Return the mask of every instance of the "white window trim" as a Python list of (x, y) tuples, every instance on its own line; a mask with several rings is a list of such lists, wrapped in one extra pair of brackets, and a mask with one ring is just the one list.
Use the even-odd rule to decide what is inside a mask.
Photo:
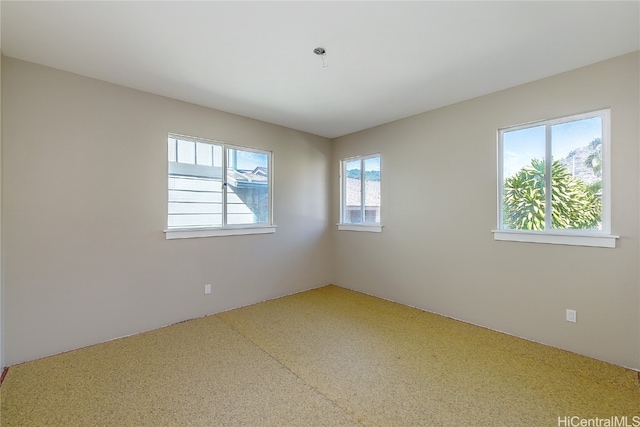
[(494, 240), (499, 241), (557, 244), (563, 245), (616, 248), (616, 241), (620, 236), (600, 233), (583, 234), (556, 232), (529, 231), (513, 230), (493, 230)]
[(237, 226), (202, 228), (178, 228), (165, 230), (165, 238), (168, 240), (172, 239), (195, 238), (208, 237), (231, 236), (242, 235), (265, 234), (275, 233), (277, 226), (275, 225), (257, 225), (253, 226)]
[(383, 225), (379, 224), (348, 224), (338, 223), (337, 226), (338, 230), (343, 231), (349, 231), (370, 232), (374, 232), (378, 233), (382, 232)]
[[(166, 240), (190, 238), (214, 237), (243, 235), (266, 234), (275, 233), (277, 225), (273, 224), (273, 161), (274, 154), (270, 151), (230, 144), (221, 141), (195, 137), (174, 133), (169, 133), (168, 137), (178, 138), (196, 142), (200, 142), (210, 144), (217, 144), (223, 147), (222, 170), (226, 172), (226, 149), (232, 149), (250, 151), (259, 153), (268, 154), (269, 160), (269, 184), (268, 188), (269, 206), (269, 224), (247, 224), (231, 225), (225, 224), (220, 227), (201, 227), (169, 228), (167, 223), (164, 231)], [(223, 192), (223, 204), (226, 204), (226, 192)], [(168, 215), (165, 217), (168, 222)]]
[[(382, 161), (380, 152), (368, 155), (362, 156), (354, 156), (343, 159), (340, 162), (340, 222), (336, 224), (339, 231), (377, 232), (378, 233), (382, 232), (382, 224), (380, 223), (364, 222), (356, 224), (348, 223), (344, 223), (345, 207), (346, 179), (347, 178), (345, 168), (347, 162), (357, 159), (364, 163), (365, 160), (372, 158), (379, 157), (381, 163)], [(362, 182), (361, 195), (362, 199), (361, 206), (364, 212), (366, 194), (364, 190), (364, 179)], [(382, 219), (382, 188), (380, 188), (380, 216)]]
[[(611, 183), (610, 150), (611, 139), (610, 120), (610, 108), (553, 119), (535, 122), (499, 129), (497, 137), (498, 192), (497, 196), (498, 204), (498, 230), (492, 230), (495, 241), (505, 241), (554, 244), (611, 248), (615, 248), (619, 236), (611, 234)], [(603, 185), (602, 202), (603, 207), (602, 218), (602, 230), (593, 231), (587, 230), (558, 230), (550, 229), (542, 231), (512, 230), (502, 228), (503, 198), (502, 184), (504, 180), (503, 175), (503, 153), (502, 134), (506, 131), (522, 129), (544, 124), (550, 127), (555, 124), (586, 119), (593, 117), (602, 117), (602, 169), (603, 173), (602, 180)], [(546, 151), (550, 150), (547, 145)]]

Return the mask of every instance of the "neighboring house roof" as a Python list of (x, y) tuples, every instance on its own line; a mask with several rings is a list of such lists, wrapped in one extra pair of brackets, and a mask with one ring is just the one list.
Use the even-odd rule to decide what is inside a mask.
[[(360, 195), (361, 182), (359, 179), (351, 178), (346, 178), (346, 197), (347, 206), (359, 205), (361, 204)], [(380, 206), (380, 181), (366, 181), (365, 185), (366, 187), (366, 200), (365, 202), (366, 206)]]
[(268, 183), (268, 177), (266, 173), (266, 169), (262, 168), (257, 168), (253, 171), (243, 171), (228, 169), (227, 172), (227, 180), (231, 186), (236, 186), (242, 183), (247, 184), (254, 184), (256, 185), (261, 184), (263, 185)]
[(252, 174), (267, 177), (268, 175), (268, 171), (266, 167), (258, 167), (253, 170)]

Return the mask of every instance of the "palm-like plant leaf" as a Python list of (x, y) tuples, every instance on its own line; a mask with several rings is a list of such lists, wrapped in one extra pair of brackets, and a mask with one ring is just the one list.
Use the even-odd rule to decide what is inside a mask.
[[(530, 165), (525, 166), (513, 176), (506, 179), (504, 184), (503, 203), (503, 224), (506, 229), (545, 230), (546, 199), (545, 194), (545, 160), (533, 159)], [(597, 227), (601, 220), (602, 208), (601, 199), (594, 194), (583, 181), (571, 175), (565, 166), (558, 161), (553, 161), (552, 166), (551, 205), (551, 219), (552, 227), (556, 229), (592, 229)]]

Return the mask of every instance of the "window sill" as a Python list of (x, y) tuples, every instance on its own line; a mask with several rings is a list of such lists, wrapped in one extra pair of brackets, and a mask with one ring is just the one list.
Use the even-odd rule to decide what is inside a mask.
[(349, 231), (370, 232), (374, 232), (378, 233), (382, 232), (382, 225), (378, 224), (372, 224), (368, 225), (362, 224), (342, 224), (337, 224), (338, 230), (343, 231)]
[(578, 234), (560, 231), (551, 233), (545, 232), (509, 230), (493, 230), (494, 236), (494, 240), (507, 241), (568, 245), (611, 248), (616, 248), (616, 240), (620, 237), (614, 235), (595, 233), (590, 234), (588, 233)]
[(277, 225), (253, 226), (233, 226), (222, 228), (178, 228), (165, 230), (165, 236), (167, 240), (172, 239), (192, 238), (211, 237), (242, 235), (275, 233)]

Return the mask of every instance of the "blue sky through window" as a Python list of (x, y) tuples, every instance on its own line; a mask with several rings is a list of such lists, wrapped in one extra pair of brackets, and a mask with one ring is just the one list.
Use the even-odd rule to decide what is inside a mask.
[(237, 170), (252, 171), (259, 167), (268, 168), (268, 157), (266, 154), (254, 152), (238, 150), (235, 150), (237, 154)]
[[(512, 176), (525, 166), (530, 164), (532, 159), (545, 159), (545, 125), (541, 125), (528, 128), (503, 132), (503, 167), (504, 179)], [(600, 117), (593, 117), (559, 124), (551, 126), (551, 134), (552, 152), (554, 160), (559, 160), (566, 157), (573, 150), (586, 146), (596, 138), (602, 138), (602, 122)]]
[(366, 172), (367, 171), (380, 171), (380, 157), (379, 156), (366, 159), (364, 163), (365, 163), (364, 167)]

